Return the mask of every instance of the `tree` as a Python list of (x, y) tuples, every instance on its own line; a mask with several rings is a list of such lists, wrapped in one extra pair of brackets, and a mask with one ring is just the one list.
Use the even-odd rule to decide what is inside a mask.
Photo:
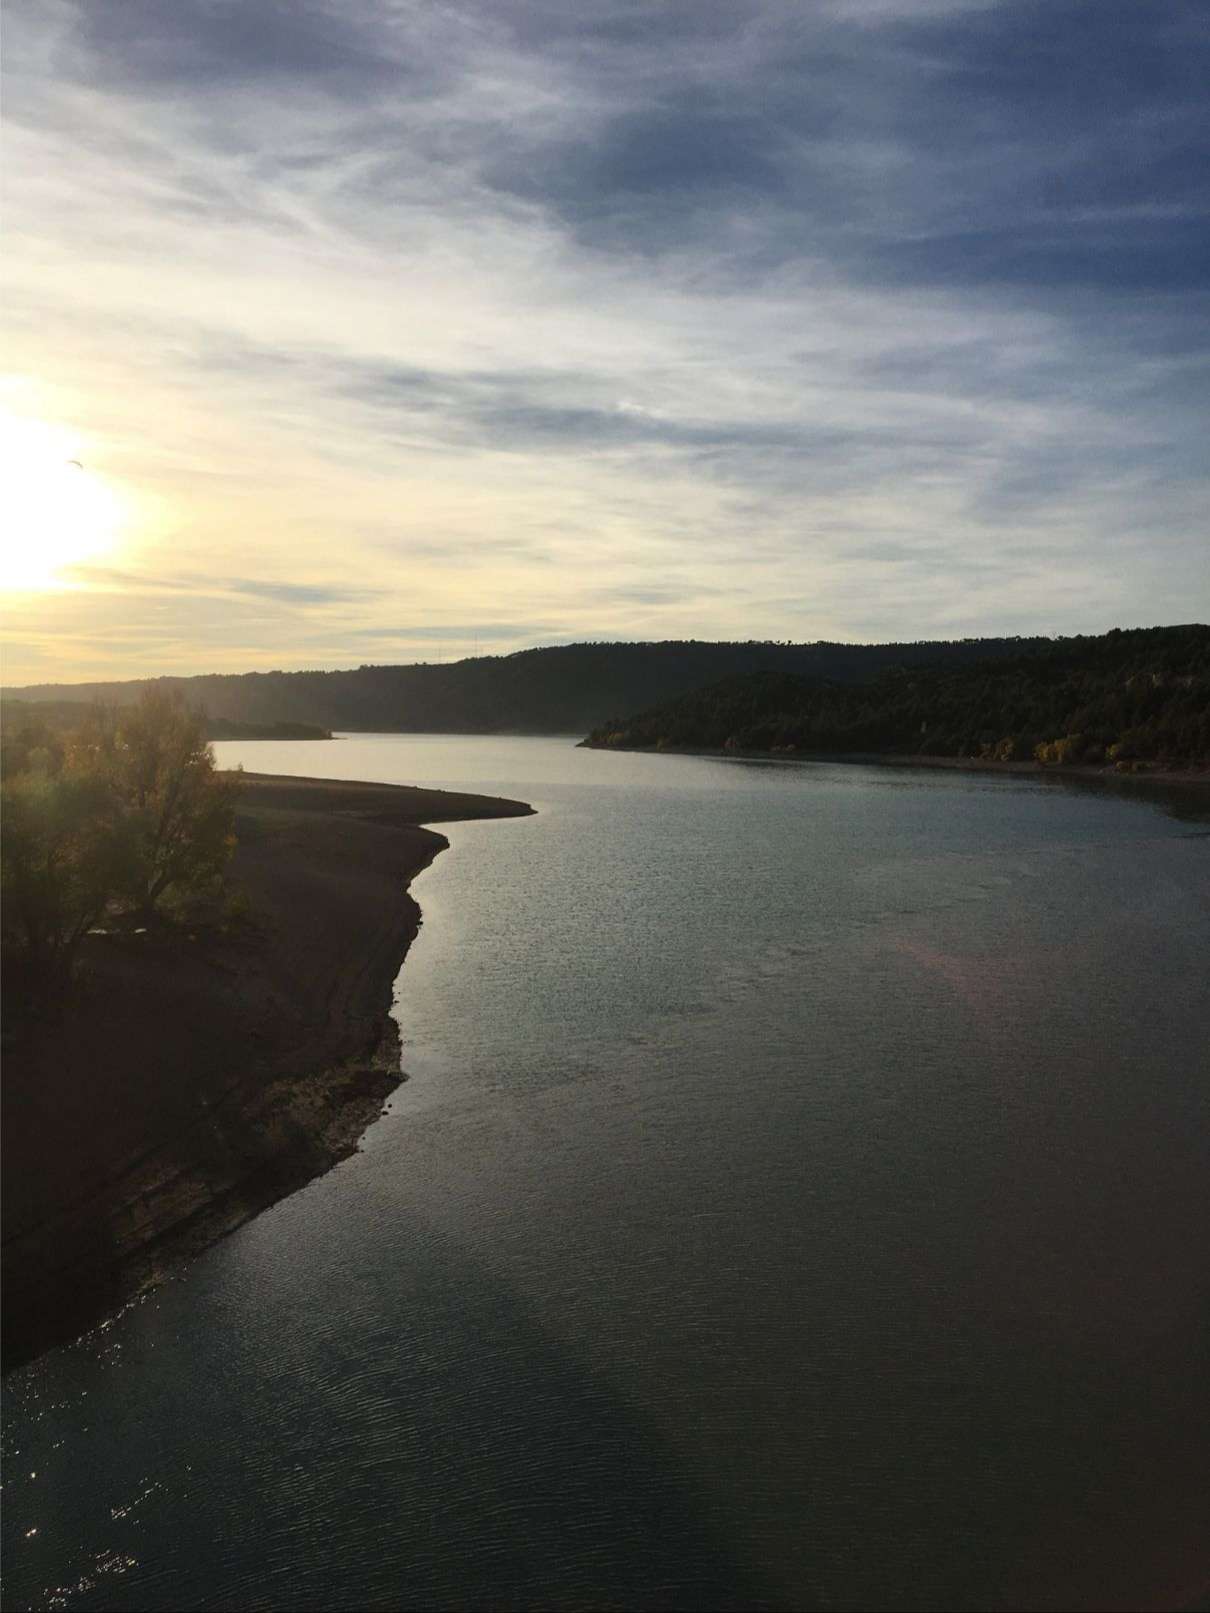
[(235, 845), (233, 827), (234, 783), (217, 774), (212, 750), (206, 740), (205, 714), (190, 709), (179, 691), (151, 688), (144, 690), (135, 706), (120, 711), (98, 710), (78, 736), (72, 754), (107, 777), (119, 798), (137, 819), (141, 833), (142, 869), (137, 905), (147, 914), (168, 894), (199, 893), (219, 883)]
[(208, 894), (219, 885), (235, 844), (233, 829), (234, 782), (219, 775), (205, 737), (205, 717), (189, 709), (179, 694), (150, 689), (132, 709), (94, 708), (75, 732), (62, 736), (62, 745), (47, 746), (41, 733), (31, 733), (30, 743), (6, 746), (3, 791), (3, 944), (21, 958), (31, 983), (65, 980), (83, 938), (111, 908), (146, 916), (166, 898)]
[(5, 779), (3, 787), (4, 834), (0, 854), (0, 895), (4, 944), (23, 959), (32, 982), (53, 983), (66, 979), (84, 935), (96, 924), (114, 900), (128, 893), (138, 881), (142, 854), (136, 825), (103, 779), (95, 774), (57, 770), (40, 760), (32, 766)]

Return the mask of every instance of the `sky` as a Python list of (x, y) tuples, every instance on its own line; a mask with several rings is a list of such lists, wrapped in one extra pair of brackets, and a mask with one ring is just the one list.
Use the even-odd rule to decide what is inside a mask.
[(1210, 8), (1191, 0), (469, 0), (6, 0), (4, 94), (6, 181), (0, 445), (6, 447), (5, 682), (447, 659), (585, 639), (738, 638), (876, 640), (1073, 631), (1210, 619), (1210, 139)]

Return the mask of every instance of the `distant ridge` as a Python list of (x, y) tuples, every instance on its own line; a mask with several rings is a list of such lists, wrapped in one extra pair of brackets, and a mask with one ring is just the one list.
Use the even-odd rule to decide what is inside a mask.
[(867, 682), (890, 668), (938, 663), (959, 666), (990, 657), (1030, 655), (1056, 642), (1045, 638), (1000, 638), (882, 644), (668, 641), (649, 643), (581, 643), (450, 663), (372, 666), (340, 671), (258, 672), (71, 684), (41, 684), (3, 690), (6, 699), (29, 702), (68, 701), (130, 703), (151, 683), (180, 688), (191, 705), (205, 709), (211, 720), (250, 724), (306, 723), (327, 730), (364, 731), (585, 734), (616, 713), (648, 708), (723, 679), (771, 670), (844, 685)]

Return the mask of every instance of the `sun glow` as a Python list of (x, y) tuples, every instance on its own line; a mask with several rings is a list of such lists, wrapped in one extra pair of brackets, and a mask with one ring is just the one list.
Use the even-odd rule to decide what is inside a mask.
[(67, 431), (39, 421), (0, 414), (0, 589), (11, 592), (46, 590), (70, 585), (71, 579), (63, 575), (68, 568), (109, 553), (116, 543), (124, 518), (123, 504), (114, 490), (82, 458), (79, 440)]

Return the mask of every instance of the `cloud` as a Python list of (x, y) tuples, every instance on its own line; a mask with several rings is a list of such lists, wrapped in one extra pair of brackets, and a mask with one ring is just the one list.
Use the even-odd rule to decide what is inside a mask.
[(403, 7), (331, 4), (329, 0), (178, 0), (168, 6), (157, 0), (113, 0), (104, 5), (78, 4), (70, 9), (71, 24), (65, 52), (78, 71), (117, 90), (145, 95), (193, 93), (206, 98), (232, 91), (310, 93), (360, 101), (372, 93), (427, 95), (446, 77), (440, 27), (425, 27), (419, 7), (410, 20)]
[(83, 563), (66, 567), (64, 574), (69, 582), (92, 589), (117, 593), (182, 594), (195, 598), (203, 594), (216, 597), (239, 596), (252, 600), (261, 599), (289, 606), (327, 606), (335, 604), (362, 604), (372, 601), (378, 593), (375, 589), (297, 583), (232, 576), (217, 572), (176, 574), (158, 571), (146, 576), (115, 567)]
[(8, 17), (9, 248), (5, 262), (10, 362), (37, 409), (84, 434), (90, 459), (138, 509), (125, 552), (26, 612), (79, 675), (171, 655), (232, 666), (356, 658), (365, 637), (508, 646), (533, 635), (852, 637), (1013, 630), (1030, 616), (1076, 629), (1205, 613), (1207, 582), (1196, 549), (1204, 494), (1210, 214), (1204, 94), (1210, 47), (1202, 7), (1077, 0), (832, 0), (828, 3), (606, 0), (586, 11), (537, 0), (437, 5), (118, 0), (103, 6), (13, 0)]

